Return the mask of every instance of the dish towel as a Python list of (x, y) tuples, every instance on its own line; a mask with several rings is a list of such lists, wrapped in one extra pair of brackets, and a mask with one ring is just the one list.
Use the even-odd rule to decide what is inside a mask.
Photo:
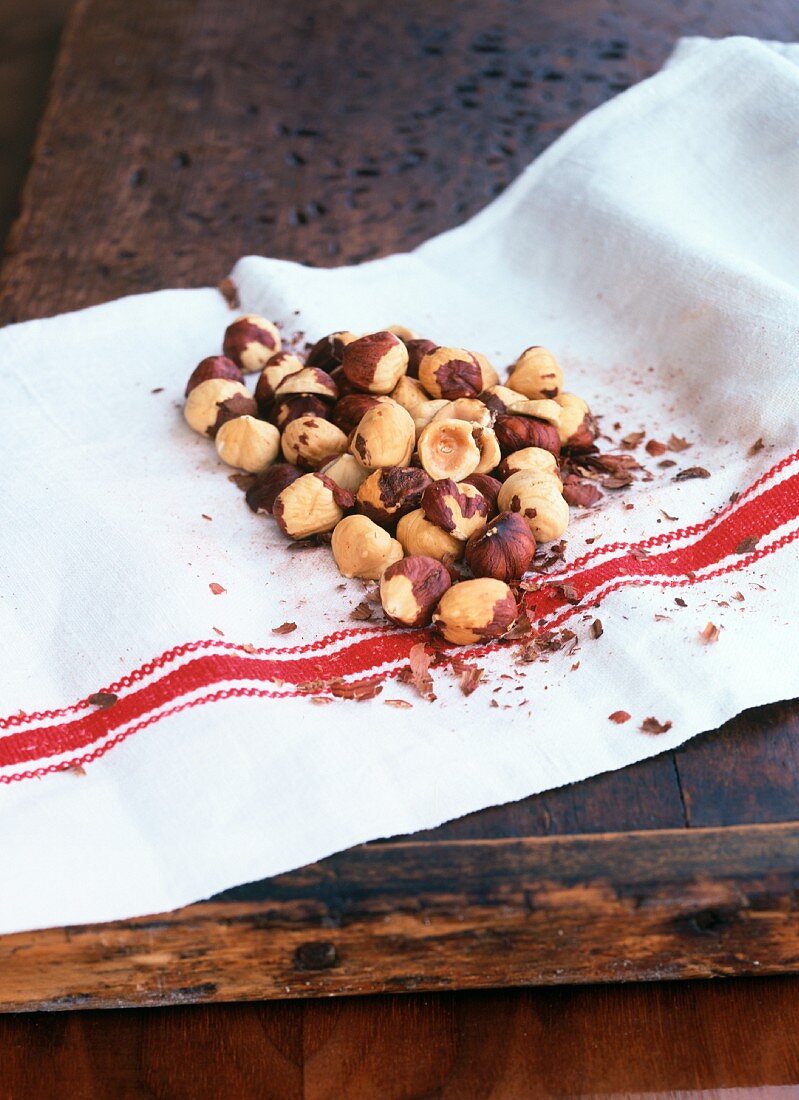
[[(252, 515), (209, 442), (188, 430), (180, 411), (186, 378), (201, 357), (217, 353), (232, 312), (216, 289), (161, 291), (0, 332), (0, 390), (3, 396), (0, 513), (0, 931), (99, 921), (167, 910), (243, 882), (287, 871), (357, 843), (434, 826), (458, 815), (615, 769), (670, 748), (752, 706), (798, 695), (799, 555), (799, 48), (735, 39), (684, 44), (667, 68), (584, 118), (475, 219), (413, 251), (351, 268), (322, 271), (264, 258), (244, 257), (233, 271), (243, 310), (261, 313), (311, 340), (339, 327), (364, 332), (400, 322), (441, 343), (478, 349), (502, 366), (533, 342), (557, 350), (568, 382), (602, 417), (602, 451), (631, 454), (643, 467), (627, 490), (607, 489), (599, 506), (573, 514), (562, 571), (540, 577), (528, 598), (553, 645), (534, 661), (521, 660), (519, 644), (457, 654), (484, 676), (469, 696), (446, 661), (432, 671), (434, 702), (403, 678), (418, 635), (351, 618), (365, 594), (359, 581), (342, 584), (327, 549), (292, 550), (269, 518)], [(383, 686), (366, 701), (330, 697), (330, 681)], [(645, 449), (647, 440), (668, 445), (658, 456)]]

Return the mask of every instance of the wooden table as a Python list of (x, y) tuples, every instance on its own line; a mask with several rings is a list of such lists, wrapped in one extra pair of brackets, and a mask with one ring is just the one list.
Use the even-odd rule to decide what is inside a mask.
[[(755, 3), (573, 1), (562, 5), (414, 0), (391, 8), (356, 0), (317, 5), (199, 0), (85, 0), (77, 5), (61, 51), (53, 92), (3, 271), (0, 304), (4, 320), (25, 319), (165, 285), (203, 285), (222, 277), (238, 255), (251, 250), (325, 265), (352, 262), (412, 245), (468, 216), (495, 196), (528, 161), (585, 111), (659, 67), (678, 34), (742, 32), (777, 38), (799, 38), (799, 12), (792, 0)], [(417, 984), (438, 986), (794, 969), (799, 952), (792, 913), (799, 799), (794, 743), (798, 708), (778, 705), (753, 712), (673, 753), (576, 786), (475, 814), (399, 845), (372, 846), (337, 859), (416, 875), (420, 841), (444, 864), (472, 853), (461, 873), (482, 875), (486, 844), (531, 872), (547, 838), (559, 838), (564, 878), (599, 853), (616, 888), (616, 912), (600, 898), (570, 905), (572, 950), (565, 953), (524, 915), (510, 931), (496, 927), (496, 907), (436, 970), (426, 954)], [(479, 1095), (476, 1082), (495, 1082), (495, 1095), (548, 1094), (592, 1088), (639, 1089), (789, 1082), (797, 1072), (786, 1023), (796, 1012), (792, 981), (771, 982), (560, 990), (319, 1003), (182, 1009), (148, 1015), (89, 1015), (33, 1023), (8, 1017), (0, 1022), (4, 1042), (25, 1036), (27, 1054), (0, 1085), (47, 1096), (29, 1052), (37, 1034), (63, 1034), (61, 1069), (76, 1095), (113, 1095), (111, 1061), (142, 1092), (156, 1081), (178, 1096), (178, 1072), (147, 1051), (158, 1035), (202, 1046), (204, 1063), (245, 1094), (257, 1074), (269, 1073), (277, 1095), (342, 1095), (345, 1086), (367, 1096), (378, 1088), (389, 1043), (408, 1050), (393, 1095)], [(355, 974), (341, 969), (336, 936), (299, 938), (286, 962), (299, 993), (413, 987), (401, 942), (387, 983), (384, 954), (361, 956)], [(642, 893), (625, 895), (613, 867), (632, 844), (641, 860), (671, 860), (676, 893), (649, 876)], [(667, 916), (621, 947), (616, 936), (621, 915), (661, 904)], [(255, 905), (276, 890), (312, 889), (314, 871), (236, 893), (225, 904)], [(712, 844), (727, 867), (679, 912), (674, 908), (698, 874)], [(275, 995), (278, 966), (248, 986), (239, 969), (221, 995)], [(220, 996), (220, 968), (180, 987), (189, 999)], [(718, 1012), (723, 997), (728, 1019), (749, 1020), (749, 1044), (734, 1041)], [(454, 891), (444, 903), (450, 916), (475, 913), (474, 904)], [(93, 952), (110, 932), (93, 931), (81, 976), (91, 981)], [(372, 930), (364, 919), (344, 951), (364, 950)], [(5, 973), (24, 944), (5, 939), (0, 949)], [(695, 1053), (679, 1066), (667, 1051), (691, 1042)], [(241, 1060), (258, 1034), (261, 1066)], [(117, 976), (117, 991), (130, 1001), (133, 983)], [(49, 966), (42, 966), (41, 1000), (47, 1001)], [(185, 961), (168, 984), (175, 1000)], [(76, 985), (61, 1006), (83, 1004)], [(569, 1059), (551, 1056), (571, 1036)], [(113, 1001), (113, 986), (103, 982), (100, 1003)], [(769, 989), (768, 1011), (752, 1012)], [(488, 1038), (485, 1020), (501, 1021)], [(41, 961), (53, 963), (43, 939)]]

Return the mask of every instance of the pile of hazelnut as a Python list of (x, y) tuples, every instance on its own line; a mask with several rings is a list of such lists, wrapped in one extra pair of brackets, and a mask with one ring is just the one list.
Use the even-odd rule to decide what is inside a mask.
[[(498, 638), (507, 633), (520, 613), (515, 591), (539, 544), (561, 539), (570, 519), (558, 465), (561, 454), (595, 451), (596, 426), (584, 400), (563, 390), (563, 373), (553, 353), (540, 346), (529, 347), (517, 358), (504, 385), (487, 359), (479, 353), (435, 344), (400, 326), (360, 336), (342, 330), (321, 338), (303, 358), (282, 348), (278, 327), (260, 316), (245, 315), (226, 329), (222, 354), (204, 359), (191, 374), (186, 391), (185, 419), (193, 429), (214, 439), (222, 461), (255, 477), (246, 494), (252, 511), (271, 514), (290, 539), (327, 538), (342, 576), (377, 581), (386, 618), (403, 627), (433, 626), (449, 644), (470, 644)], [(244, 373), (260, 373), (253, 393), (244, 385)], [(469, 573), (454, 567), (463, 560)]]

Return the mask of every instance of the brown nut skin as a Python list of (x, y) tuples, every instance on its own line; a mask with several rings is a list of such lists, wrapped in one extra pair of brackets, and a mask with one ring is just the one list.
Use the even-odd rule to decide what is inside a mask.
[(335, 382), (330, 375), (320, 368), (306, 366), (297, 371), (288, 372), (284, 378), (279, 382), (275, 390), (276, 399), (293, 396), (308, 395), (313, 395), (326, 400), (335, 401), (338, 396), (338, 390)]
[(433, 615), (433, 625), (446, 641), (456, 645), (468, 645), (500, 638), (509, 630), (518, 616), (518, 605), (508, 585), (501, 581), (491, 578), (480, 578), (462, 582), (453, 586), (442, 597)]
[(302, 539), (332, 531), (343, 517), (344, 511), (352, 507), (354, 498), (321, 473), (306, 473), (291, 483), (279, 493), (273, 504), (272, 512), (284, 534), (293, 539)]
[(561, 410), (559, 429), (561, 443), (564, 449), (577, 453), (588, 453), (596, 450), (595, 441), (598, 434), (598, 427), (586, 402), (575, 394), (561, 393), (556, 400)]
[(214, 438), (218, 430), (226, 421), (242, 415), (257, 416), (257, 405), (244, 384), (232, 380), (221, 378), (212, 378), (196, 385), (190, 392), (184, 408), (184, 416), (189, 426), (201, 434)]
[(434, 341), (427, 339), (420, 338), (412, 340), (405, 341), (408, 354), (408, 365), (406, 373), (410, 377), (415, 379), (418, 378), (419, 365), (423, 357), (427, 354), (436, 350), (437, 346)]
[(408, 512), (419, 508), (424, 491), (431, 483), (429, 476), (420, 468), (391, 466), (378, 469), (369, 475), (359, 488), (356, 495), (356, 505), (359, 511), (379, 525), (386, 527), (390, 526)]
[(227, 465), (251, 473), (260, 473), (274, 462), (280, 451), (280, 432), (274, 425), (249, 415), (232, 418), (222, 425), (217, 432), (215, 440), (218, 455)]
[(308, 469), (316, 469), (333, 456), (346, 452), (348, 444), (347, 438), (342, 431), (329, 421), (314, 416), (304, 416), (291, 421), (284, 430), (281, 442), (282, 452), (287, 462)]
[(351, 452), (364, 467), (372, 469), (388, 466), (408, 466), (413, 451), (415, 440), (415, 428), (413, 420), (407, 411), (388, 398), (386, 401), (367, 411), (354, 431), (350, 448)]
[(255, 397), (262, 415), (266, 416), (275, 397), (275, 389), (286, 376), (303, 369), (303, 364), (297, 356), (285, 351), (281, 351), (270, 357), (260, 374), (255, 389)]
[(448, 561), (457, 560), (462, 556), (465, 545), (464, 541), (458, 539), (427, 519), (420, 508), (403, 516), (398, 522), (396, 536), (407, 555), (419, 555), (428, 556), (440, 561), (447, 559)]
[(421, 507), (427, 519), (460, 540), (466, 540), (477, 530), (483, 526), (489, 514), (489, 503), (474, 486), (464, 481), (460, 485), (451, 479), (441, 479), (427, 486), (422, 495)]
[(380, 580), (380, 594), (383, 610), (389, 620), (400, 626), (417, 628), (429, 625), (434, 610), (443, 595), (451, 586), (452, 582), (449, 571), (442, 563), (431, 557), (420, 555), (415, 555), (401, 559), (385, 570)]
[(511, 453), (507, 456), (496, 469), (497, 477), (504, 482), (511, 474), (522, 470), (550, 474), (557, 476), (559, 469), (557, 459), (550, 451), (535, 447), (527, 447)]
[(321, 337), (309, 350), (306, 357), (306, 365), (314, 367), (318, 367), (329, 373), (341, 364), (344, 346), (358, 338), (356, 334), (343, 330)]
[(419, 365), (419, 380), (431, 397), (452, 400), (460, 398), (476, 397), (485, 389), (497, 381), (496, 373), (484, 357), (464, 349), (445, 347), (438, 347), (423, 357)]
[(348, 344), (344, 349), (342, 364), (343, 372), (353, 386), (362, 391), (380, 395), (388, 395), (395, 387), (406, 370), (408, 359), (407, 349), (401, 339), (387, 330), (366, 335)]
[(561, 447), (558, 430), (550, 424), (532, 417), (508, 415), (497, 418), (493, 429), (504, 455), (528, 447), (537, 447), (549, 451), (554, 455), (559, 455)]
[(302, 476), (303, 472), (298, 467), (285, 463), (275, 463), (261, 474), (245, 494), (246, 503), (253, 512), (271, 514), (276, 498), (284, 489)]
[(498, 494), (501, 488), (501, 482), (495, 478), (486, 474), (474, 473), (463, 479), (465, 483), (473, 485), (484, 497), (487, 501), (489, 505), (489, 515), (493, 514), (496, 510), (496, 503)]
[(223, 355), (207, 357), (200, 362), (189, 377), (184, 396), (188, 397), (191, 390), (204, 381), (216, 378), (221, 378), (243, 383), (243, 374), (233, 361)]
[(562, 537), (568, 527), (569, 517), (569, 508), (560, 491), (559, 481), (550, 475), (542, 475), (527, 471), (520, 471), (510, 476), (503, 485), (498, 498), (498, 506), (501, 510), (519, 513), (526, 521), (537, 543), (551, 542)]
[(475, 577), (489, 577), (506, 582), (519, 580), (529, 568), (535, 553), (536, 545), (535, 539), (525, 519), (516, 512), (502, 512), (470, 537), (465, 547), (465, 559)]
[(331, 414), (332, 421), (348, 435), (356, 428), (366, 413), (377, 405), (386, 401), (387, 397), (360, 393), (353, 393), (341, 397), (336, 403)]
[(552, 352), (542, 346), (533, 346), (528, 348), (521, 354), (512, 368), (507, 383), (508, 387), (519, 392), (532, 399), (545, 398), (555, 398), (562, 390), (564, 381), (562, 369)]
[(281, 350), (281, 339), (279, 331), (273, 322), (254, 314), (248, 314), (239, 317), (228, 326), (225, 332), (223, 342), (223, 353), (237, 365), (245, 374), (261, 370), (272, 356)]
[(334, 559), (341, 574), (346, 577), (368, 580), (378, 580), (385, 569), (402, 558), (404, 553), (401, 544), (386, 531), (364, 515), (350, 515), (341, 520), (334, 529), (331, 544)]
[(422, 466), (434, 481), (449, 477), (456, 481), (463, 481), (470, 474), (476, 472), (481, 459), (481, 453), (473, 433), (473, 426), (467, 422), (458, 420), (443, 420), (430, 422), (422, 431), (418, 440), (417, 451)]
[(292, 421), (302, 417), (311, 416), (321, 419), (331, 419), (331, 409), (329, 403), (313, 395), (287, 397), (274, 402), (270, 410), (268, 419), (283, 431)]
[(496, 416), (506, 414), (512, 406), (526, 400), (526, 396), (499, 383), (489, 387), (480, 394), (479, 398)]

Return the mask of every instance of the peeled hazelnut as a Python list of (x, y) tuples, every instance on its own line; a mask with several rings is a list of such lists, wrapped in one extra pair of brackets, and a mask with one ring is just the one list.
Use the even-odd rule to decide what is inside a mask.
[(244, 415), (228, 421), (219, 428), (215, 441), (218, 455), (226, 464), (251, 473), (259, 473), (274, 462), (280, 450), (280, 433), (274, 425), (249, 415)]
[(257, 407), (246, 386), (239, 382), (222, 378), (213, 378), (196, 385), (189, 393), (184, 409), (184, 416), (188, 424), (196, 431), (214, 438), (221, 425), (229, 420), (242, 415), (257, 416)]
[(526, 349), (519, 357), (511, 370), (508, 380), (508, 386), (530, 398), (555, 398), (563, 387), (563, 372), (552, 352), (542, 346), (533, 346)]
[(408, 359), (407, 349), (401, 339), (388, 331), (382, 331), (364, 336), (348, 344), (344, 350), (342, 364), (344, 373), (351, 383), (359, 389), (370, 393), (387, 395), (393, 390), (406, 370)]
[(320, 468), (320, 472), (350, 493), (355, 494), (369, 475), (369, 471), (364, 469), (350, 453), (344, 453), (338, 455)]
[(388, 532), (363, 515), (353, 515), (344, 518), (338, 523), (333, 532), (331, 547), (333, 555), (340, 572), (345, 576), (371, 580), (378, 580), (385, 569), (403, 557), (403, 549), (399, 542), (391, 537)]
[(386, 331), (387, 331), (395, 335), (406, 344), (410, 341), (415, 341), (417, 338), (416, 334), (409, 328), (402, 325), (396, 324), (387, 327)]
[(535, 447), (526, 447), (509, 454), (498, 467), (498, 475), (501, 480), (507, 479), (512, 473), (522, 470), (526, 470), (558, 476), (559, 467), (556, 458), (550, 451)]
[(390, 394), (391, 398), (408, 411), (414, 417), (416, 410), (428, 402), (429, 398), (419, 381), (403, 375)]
[(408, 359), (407, 376), (417, 379), (420, 362), (425, 355), (435, 350), (437, 346), (433, 341), (421, 338), (408, 341), (405, 341), (408, 354)]
[(419, 365), (419, 380), (425, 389), (432, 397), (453, 400), (463, 397), (475, 397), (482, 391), (497, 381), (496, 373), (484, 356), (463, 349), (444, 347), (438, 347), (423, 357)]
[(525, 399), (511, 406), (508, 411), (510, 415), (530, 416), (545, 421), (558, 429), (563, 411), (556, 400), (546, 399)]
[(497, 467), (502, 458), (501, 450), (495, 431), (490, 428), (480, 428), (476, 426), (473, 429), (473, 436), (480, 452), (480, 460), (474, 473), (489, 473)]
[(560, 491), (558, 482), (552, 475), (542, 475), (527, 471), (520, 471), (511, 475), (504, 483), (498, 497), (498, 506), (501, 510), (519, 513), (526, 521), (537, 543), (549, 542), (559, 538), (565, 533), (569, 520), (569, 508)]
[(306, 362), (308, 366), (318, 367), (330, 373), (335, 367), (341, 364), (344, 347), (358, 338), (356, 334), (343, 330), (326, 335), (316, 342), (310, 349), (306, 357)]
[(493, 422), (493, 417), (491, 412), (483, 402), (475, 398), (461, 398), (447, 402), (435, 415), (432, 420), (449, 419), (461, 420), (485, 428), (490, 428)]
[(389, 399), (383, 396), (359, 393), (353, 393), (340, 398), (336, 404), (331, 415), (332, 421), (347, 434), (355, 429), (368, 410)]
[(290, 374), (303, 370), (303, 365), (298, 357), (288, 352), (281, 351), (270, 357), (260, 374), (255, 390), (255, 398), (262, 413), (265, 414), (275, 397), (275, 391), (278, 385)]
[(320, 419), (330, 419), (331, 411), (328, 403), (313, 395), (293, 396), (280, 399), (273, 404), (269, 414), (269, 420), (283, 431), (293, 420), (308, 416), (313, 416)]
[(536, 549), (536, 542), (525, 519), (516, 512), (502, 512), (470, 537), (465, 547), (465, 559), (475, 577), (488, 577), (507, 582), (520, 579), (529, 567)]
[(372, 469), (387, 466), (408, 466), (416, 442), (414, 423), (408, 411), (389, 399), (366, 412), (353, 434), (350, 451), (363, 466)]
[(458, 484), (451, 479), (442, 479), (429, 484), (422, 495), (421, 506), (426, 519), (447, 531), (459, 540), (466, 540), (477, 530), (483, 526), (489, 514), (489, 504), (476, 487), (466, 482)]
[(288, 372), (284, 378), (279, 382), (275, 390), (275, 395), (278, 399), (289, 396), (302, 395), (312, 395), (333, 400), (337, 399), (338, 393), (336, 384), (329, 374), (319, 368), (306, 366), (299, 370)]
[(498, 417), (493, 428), (503, 452), (507, 453), (530, 447), (538, 447), (549, 451), (555, 455), (560, 454), (560, 441), (558, 430), (550, 424), (532, 417), (507, 415)]
[(474, 473), (464, 479), (465, 483), (473, 485), (485, 498), (488, 502), (489, 506), (489, 515), (496, 511), (496, 503), (498, 494), (501, 488), (501, 482), (495, 478), (481, 473)]
[(421, 627), (429, 624), (434, 609), (443, 595), (451, 586), (451, 577), (446, 567), (434, 558), (420, 555), (414, 555), (402, 559), (389, 566), (384, 572), (380, 580), (380, 596), (383, 609), (387, 617), (398, 625), (406, 627)]
[(281, 443), (284, 457), (288, 462), (310, 469), (316, 468), (333, 455), (344, 453), (348, 447), (347, 438), (342, 431), (329, 421), (311, 416), (305, 416), (291, 421), (284, 430)]
[(302, 471), (292, 465), (284, 463), (275, 463), (260, 475), (247, 491), (245, 497), (247, 505), (256, 513), (272, 513), (275, 500), (282, 490), (304, 475)]
[(430, 478), (423, 470), (411, 467), (390, 466), (379, 469), (369, 475), (357, 491), (356, 501), (359, 511), (380, 525), (386, 526), (392, 523), (408, 512), (419, 507), (423, 493), (430, 484)]
[(428, 556), (440, 561), (445, 559), (456, 560), (462, 556), (465, 542), (457, 539), (442, 528), (428, 520), (420, 508), (403, 516), (397, 525), (396, 536), (407, 554)]
[(352, 506), (353, 498), (324, 475), (317, 473), (308, 473), (295, 480), (280, 492), (274, 502), (272, 512), (284, 533), (294, 539), (301, 539), (333, 530), (343, 516), (344, 509)]
[(413, 415), (416, 436), (417, 440), (421, 433), (427, 425), (431, 423), (437, 413), (450, 403), (443, 399), (436, 400), (429, 400), (418, 406)]
[(458, 645), (466, 645), (499, 638), (508, 631), (518, 616), (518, 606), (510, 589), (504, 582), (491, 578), (480, 578), (459, 583), (449, 589), (442, 597), (433, 615), (433, 624), (446, 641)]
[(480, 462), (481, 454), (472, 432), (472, 425), (462, 420), (443, 420), (430, 422), (423, 430), (418, 439), (418, 455), (423, 468), (435, 481), (449, 477), (456, 481), (461, 481), (476, 470)]
[(272, 355), (281, 350), (281, 337), (275, 323), (257, 315), (250, 314), (241, 316), (229, 325), (224, 334), (223, 347), (224, 355), (231, 359), (245, 374), (259, 371), (265, 366)]
[(189, 377), (185, 392), (186, 397), (201, 382), (216, 378), (220, 378), (243, 382), (243, 374), (233, 361), (221, 355), (205, 358), (200, 362)]
[(500, 384), (495, 384), (482, 392), (479, 397), (496, 416), (507, 413), (512, 406), (526, 400), (525, 395)]
[(589, 452), (595, 449), (595, 443), (598, 433), (598, 428), (586, 402), (576, 395), (568, 393), (560, 393), (556, 400), (561, 410), (561, 418), (559, 428), (561, 444), (569, 450), (580, 452)]

